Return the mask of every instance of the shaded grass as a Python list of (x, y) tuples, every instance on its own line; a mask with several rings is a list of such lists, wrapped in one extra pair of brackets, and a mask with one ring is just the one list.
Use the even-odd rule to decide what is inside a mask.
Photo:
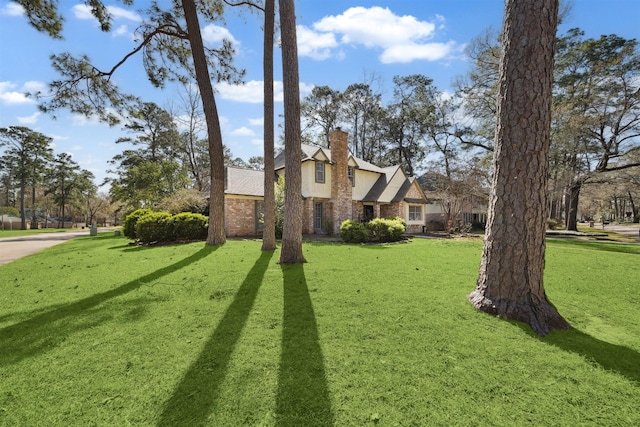
[(475, 285), (481, 250), (481, 241), (416, 239), (413, 243), (384, 246), (366, 246), (305, 243), (306, 265), (278, 266), (276, 253), (260, 251), (260, 242), (232, 241), (216, 249), (199, 243), (149, 248), (128, 246), (126, 239), (102, 235), (97, 238), (81, 238), (0, 267), (0, 425), (206, 425), (211, 426), (270, 425), (640, 425), (640, 314), (636, 308), (640, 292), (635, 271), (639, 260), (637, 246), (595, 242), (549, 241), (545, 285), (550, 298), (575, 329), (537, 338), (524, 326), (475, 312), (465, 298)]

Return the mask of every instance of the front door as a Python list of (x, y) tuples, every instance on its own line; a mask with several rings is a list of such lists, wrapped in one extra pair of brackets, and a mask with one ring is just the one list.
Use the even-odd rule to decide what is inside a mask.
[(374, 207), (370, 205), (365, 205), (363, 206), (364, 210), (364, 221), (367, 222), (373, 219), (374, 219)]
[(323, 206), (322, 202), (314, 202), (314, 232), (317, 234), (322, 234), (323, 212)]

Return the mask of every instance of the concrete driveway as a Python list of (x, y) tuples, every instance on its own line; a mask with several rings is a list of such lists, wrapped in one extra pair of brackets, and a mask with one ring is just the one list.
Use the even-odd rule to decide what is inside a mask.
[(5, 238), (0, 238), (0, 266), (20, 258), (80, 236), (89, 236), (89, 229), (79, 231), (58, 232), (33, 234), (25, 236)]

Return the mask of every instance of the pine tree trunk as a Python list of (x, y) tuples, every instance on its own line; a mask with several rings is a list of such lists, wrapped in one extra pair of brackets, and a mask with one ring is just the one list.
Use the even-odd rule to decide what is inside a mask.
[(197, 83), (200, 91), (207, 128), (208, 136), (211, 176), (209, 211), (209, 225), (206, 243), (210, 245), (224, 244), (226, 240), (224, 213), (224, 163), (222, 138), (219, 119), (201, 34), (197, 11), (194, 0), (182, 0), (196, 76)]
[(296, 26), (296, 20), (293, 0), (279, 0), (280, 10), (281, 42), (283, 77), (285, 129), (285, 206), (281, 254), (279, 263), (301, 263), (305, 262), (302, 249), (303, 202), (301, 188), (301, 138), (299, 80)]
[(550, 134), (552, 73), (558, 5), (558, 0), (543, 0), (535, 2), (506, 0), (503, 34), (504, 55), (501, 62), (493, 178), (485, 239), (477, 287), (469, 296), (471, 303), (480, 310), (502, 317), (527, 323), (538, 335), (546, 335), (550, 330), (569, 328), (568, 324), (547, 299), (543, 285), (547, 199), (548, 161)]
[(264, 194), (264, 220), (262, 246), (262, 251), (276, 250), (275, 225), (275, 197), (274, 178), (275, 174), (274, 167), (274, 97), (273, 90), (274, 70), (273, 57), (275, 0), (265, 0), (264, 43), (264, 56), (263, 60), (264, 76)]

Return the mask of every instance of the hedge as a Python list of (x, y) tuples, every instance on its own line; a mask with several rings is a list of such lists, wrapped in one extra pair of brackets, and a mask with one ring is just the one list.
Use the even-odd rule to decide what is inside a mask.
[(125, 216), (125, 220), (123, 226), (123, 234), (127, 237), (133, 240), (137, 239), (136, 229), (136, 225), (139, 218), (143, 216), (153, 212), (151, 209), (141, 208), (134, 211)]
[(343, 221), (340, 227), (340, 237), (347, 243), (363, 243), (371, 241), (386, 242), (391, 242), (401, 240), (406, 230), (406, 224), (404, 220), (400, 218), (376, 218), (364, 224), (350, 220)]
[(136, 234), (139, 241), (143, 243), (163, 242), (167, 242), (175, 240), (174, 233), (174, 217), (170, 214), (166, 212), (151, 212), (139, 218), (136, 225)]
[(204, 215), (197, 213), (184, 212), (175, 215), (173, 219), (174, 221), (174, 235), (176, 239), (195, 240), (206, 239), (208, 226), (208, 217)]

